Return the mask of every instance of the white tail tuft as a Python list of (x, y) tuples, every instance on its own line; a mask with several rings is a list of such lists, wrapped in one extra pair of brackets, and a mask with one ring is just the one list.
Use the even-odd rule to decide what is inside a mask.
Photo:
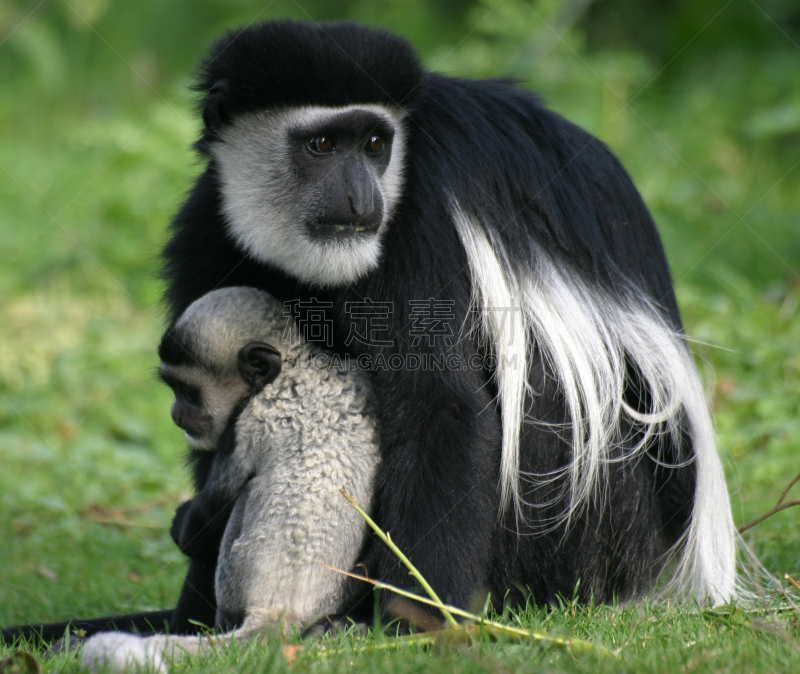
[(90, 638), (83, 647), (81, 663), (81, 668), (95, 674), (99, 672), (107, 672), (111, 674), (123, 674), (127, 672), (149, 672), (157, 674), (168, 674), (168, 668), (158, 648), (152, 643), (141, 637), (131, 634), (111, 632), (97, 634)]

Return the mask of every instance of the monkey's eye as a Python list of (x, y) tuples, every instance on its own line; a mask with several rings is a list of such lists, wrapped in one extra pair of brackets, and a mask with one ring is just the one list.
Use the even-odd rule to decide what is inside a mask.
[(331, 152), (335, 149), (335, 145), (333, 139), (324, 135), (311, 138), (306, 145), (310, 151), (316, 154), (327, 154)]
[(385, 146), (385, 142), (382, 136), (377, 135), (373, 135), (368, 141), (366, 145), (365, 149), (368, 153), (375, 154), (380, 154), (383, 150)]
[(194, 387), (185, 385), (178, 385), (176, 392), (176, 394), (182, 396), (189, 404), (197, 405), (200, 401), (200, 393), (198, 389)]

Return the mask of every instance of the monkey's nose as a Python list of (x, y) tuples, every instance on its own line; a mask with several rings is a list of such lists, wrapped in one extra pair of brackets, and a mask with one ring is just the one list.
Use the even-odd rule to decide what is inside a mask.
[(357, 221), (367, 219), (375, 213), (375, 205), (373, 197), (366, 198), (362, 195), (348, 195), (348, 199), (351, 212)]
[(174, 424), (183, 430), (187, 430), (184, 426), (183, 419), (181, 412), (179, 403), (176, 400), (172, 405), (170, 410), (172, 419)]

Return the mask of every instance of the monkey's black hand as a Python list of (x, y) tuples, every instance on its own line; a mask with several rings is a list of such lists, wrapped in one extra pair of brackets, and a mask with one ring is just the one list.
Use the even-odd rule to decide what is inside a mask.
[(204, 498), (202, 493), (193, 499), (182, 504), (178, 507), (170, 532), (179, 549), (186, 555), (193, 559), (201, 559), (206, 557), (210, 554), (215, 554), (222, 537), (230, 513), (228, 508), (214, 506), (213, 499)]
[(179, 505), (176, 511), (170, 529), (170, 534), (173, 540), (180, 549), (181, 546), (182, 532), (185, 524), (187, 513), (192, 503), (191, 499)]

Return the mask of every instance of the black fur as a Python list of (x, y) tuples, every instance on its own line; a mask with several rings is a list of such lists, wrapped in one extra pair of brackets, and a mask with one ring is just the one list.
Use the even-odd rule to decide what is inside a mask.
[[(0, 639), (9, 646), (17, 640), (28, 640), (33, 646), (39, 643), (48, 644), (66, 636), (68, 629), (74, 643), (80, 640), (81, 635), (90, 636), (98, 632), (111, 630), (147, 634), (163, 632), (173, 617), (174, 610), (167, 610), (140, 613), (121, 616), (111, 616), (87, 620), (74, 620), (44, 624), (30, 624), (0, 629)], [(193, 614), (197, 614), (199, 609), (195, 608)], [(212, 585), (212, 599), (214, 598)]]
[(276, 21), (253, 26), (245, 30), (230, 31), (213, 46), (202, 65), (197, 90), (204, 94), (203, 115), (205, 130), (200, 142), (201, 149), (221, 125), (231, 121), (236, 115), (271, 108), (304, 105), (337, 106), (367, 102), (407, 107), (414, 101), (422, 71), (411, 46), (404, 40), (388, 32), (373, 29), (366, 35), (363, 27), (349, 23), (326, 24), (320, 27), (311, 24), (291, 21)]
[(160, 343), (158, 352), (161, 362), (177, 366), (194, 366), (201, 367), (202, 365), (194, 356), (195, 349), (186, 341), (187, 335), (182, 331), (178, 331), (171, 328), (165, 332)]
[(214, 451), (200, 450), (193, 450), (190, 455), (190, 463), (193, 468), (196, 496), (179, 507), (171, 527), (171, 536), (182, 552), (192, 559), (204, 559), (210, 555), (216, 558), (228, 519), (233, 509), (235, 500), (221, 500), (218, 494), (212, 493), (212, 499), (203, 490), (215, 455), (230, 455), (235, 449), (236, 444), (235, 425), (242, 411), (250, 401), (248, 397), (238, 403), (221, 436)]

